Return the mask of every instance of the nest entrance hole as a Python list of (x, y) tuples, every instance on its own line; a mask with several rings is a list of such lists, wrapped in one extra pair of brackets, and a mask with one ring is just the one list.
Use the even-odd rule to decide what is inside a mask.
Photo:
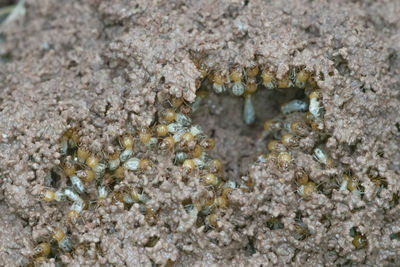
[[(244, 98), (235, 96), (230, 93), (217, 94), (208, 89), (209, 95), (203, 100), (199, 109), (193, 113), (193, 122), (201, 126), (205, 134), (216, 139), (216, 144), (214, 149), (210, 154), (214, 157), (220, 159), (224, 166), (225, 173), (229, 179), (237, 180), (243, 175), (247, 174), (249, 166), (256, 160), (258, 155), (267, 152), (267, 144), (273, 137), (263, 138), (263, 125), (266, 120), (278, 118), (282, 118), (280, 111), (281, 105), (295, 99), (308, 101), (303, 89), (294, 87), (288, 88), (269, 90), (258, 84), (258, 88), (252, 98), (255, 111), (255, 122), (249, 125), (245, 123), (243, 118)], [(204, 90), (203, 86), (199, 90)]]

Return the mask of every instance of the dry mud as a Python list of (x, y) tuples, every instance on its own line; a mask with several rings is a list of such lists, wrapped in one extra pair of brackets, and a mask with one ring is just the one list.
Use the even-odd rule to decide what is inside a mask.
[[(9, 62), (0, 65), (0, 210), (0, 266), (25, 265), (32, 261), (33, 248), (39, 243), (50, 239), (51, 228), (63, 228), (71, 238), (74, 248), (71, 253), (58, 253), (46, 261), (50, 264), (151, 266), (155, 264), (172, 266), (249, 265), (394, 265), (400, 261), (400, 240), (392, 234), (400, 232), (400, 207), (398, 200), (400, 185), (400, 4), (396, 1), (213, 1), (35, 1), (27, 0), (26, 13), (1, 28), (6, 39), (0, 48), (2, 55), (10, 58)], [(172, 164), (171, 157), (150, 151), (146, 155), (156, 163), (149, 175), (128, 174), (122, 184), (142, 187), (151, 197), (150, 205), (158, 211), (156, 222), (149, 225), (135, 204), (128, 210), (111, 200), (101, 207), (91, 207), (82, 213), (82, 219), (73, 226), (64, 218), (69, 208), (66, 202), (51, 204), (39, 200), (39, 194), (46, 185), (47, 173), (61, 160), (59, 138), (68, 127), (78, 127), (82, 140), (94, 151), (106, 150), (110, 143), (127, 129), (150, 124), (159, 106), (170, 94), (184, 97), (187, 103), (194, 101), (197, 79), (201, 76), (191, 59), (191, 51), (199, 52), (210, 67), (225, 69), (235, 64), (249, 66), (254, 63), (271, 66), (281, 78), (291, 66), (305, 66), (324, 77), (317, 82), (321, 89), (325, 114), (326, 137), (324, 145), (336, 163), (335, 168), (328, 169), (314, 160), (311, 155), (318, 138), (312, 135), (294, 152), (292, 166), (285, 171), (270, 163), (253, 163), (254, 155), (266, 146), (259, 148), (256, 141), (263, 120), (278, 113), (279, 97), (258, 102), (256, 126), (248, 127), (241, 120), (241, 103), (230, 96), (213, 96), (194, 118), (209, 134), (214, 134), (217, 143), (213, 155), (222, 159), (230, 180), (252, 179), (255, 185), (250, 193), (236, 190), (230, 195), (228, 208), (218, 212), (218, 227), (207, 231), (194, 225), (181, 203), (184, 199), (204, 197), (205, 189), (199, 182), (182, 183), (181, 168)], [(293, 172), (300, 166), (320, 188), (311, 198), (305, 199), (297, 195)], [(364, 193), (362, 199), (346, 191), (339, 191), (338, 180), (344, 172), (349, 172), (359, 181)], [(350, 234), (352, 227), (367, 238), (367, 246), (357, 249)], [(305, 238), (296, 238), (296, 221), (300, 215), (311, 234)], [(283, 229), (270, 229), (267, 223), (272, 217), (280, 217)], [(153, 247), (145, 246), (154, 235), (159, 239)], [(370, 177), (379, 177), (384, 183), (374, 183)]]

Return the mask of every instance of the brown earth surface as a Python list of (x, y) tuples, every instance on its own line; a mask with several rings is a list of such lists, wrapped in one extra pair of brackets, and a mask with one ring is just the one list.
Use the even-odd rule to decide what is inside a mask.
[[(400, 262), (400, 207), (399, 203), (400, 175), (400, 1), (277, 1), (248, 0), (214, 1), (147, 1), (107, 0), (72, 1), (26, 0), (26, 11), (1, 27), (4, 40), (0, 45), (0, 53), (8, 61), (0, 64), (0, 251), (0, 266), (26, 265), (34, 261), (33, 250), (39, 242), (50, 241), (53, 228), (62, 228), (70, 238), (74, 249), (65, 254), (52, 243), (52, 252), (46, 261), (51, 266), (63, 263), (69, 265), (190, 266), (231, 265), (244, 266), (289, 265), (326, 266), (349, 265), (360, 266), (369, 265), (394, 266)], [(242, 100), (227, 94), (210, 96), (193, 116), (194, 122), (202, 126), (206, 134), (215, 136), (216, 148), (210, 153), (223, 161), (226, 179), (253, 181), (252, 191), (234, 190), (229, 197), (229, 207), (216, 211), (218, 227), (206, 230), (204, 226), (198, 227), (182, 206), (184, 199), (203, 199), (210, 192), (193, 174), (185, 181), (180, 166), (173, 165), (172, 156), (139, 146), (138, 154), (150, 158), (154, 165), (149, 173), (138, 174), (131, 172), (114, 189), (133, 186), (142, 188), (152, 199), (145, 205), (157, 211), (154, 223), (149, 223), (136, 203), (128, 209), (110, 197), (102, 207), (92, 202), (76, 224), (70, 224), (66, 218), (69, 207), (67, 200), (56, 204), (40, 201), (40, 191), (49, 186), (48, 173), (62, 162), (59, 139), (67, 128), (78, 127), (81, 140), (95, 152), (112, 152), (117, 136), (142, 126), (149, 126), (169, 94), (184, 98), (187, 104), (194, 101), (200, 73), (192, 60), (193, 53), (199, 53), (209, 68), (225, 70), (237, 64), (247, 67), (253, 64), (270, 67), (280, 79), (292, 66), (304, 66), (318, 74), (318, 85), (322, 93), (325, 129), (323, 136), (311, 132), (292, 153), (292, 161), (288, 169), (279, 168), (276, 164), (255, 162), (256, 154), (265, 151), (266, 140), (260, 138), (263, 120), (279, 116), (279, 105), (291, 98), (286, 93), (259, 91), (255, 100), (256, 123), (249, 127), (242, 122)], [(300, 168), (304, 169), (319, 188), (309, 199), (298, 195), (293, 173)], [(349, 173), (361, 183), (362, 197), (340, 189), (342, 173)], [(330, 169), (312, 159), (312, 150), (321, 144), (335, 161), (335, 167)], [(355, 230), (367, 239), (366, 247), (356, 248), (352, 243)], [(299, 217), (310, 233), (304, 238), (296, 238)], [(276, 230), (268, 225), (272, 218), (279, 218), (283, 226)], [(64, 187), (67, 181), (63, 176), (56, 188)], [(88, 194), (95, 194), (96, 187), (88, 187)], [(156, 245), (148, 245), (155, 236)]]

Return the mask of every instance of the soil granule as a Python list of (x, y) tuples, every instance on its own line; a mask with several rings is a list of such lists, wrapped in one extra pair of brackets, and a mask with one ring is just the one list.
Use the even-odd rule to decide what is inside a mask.
[[(33, 261), (33, 249), (38, 243), (49, 240), (54, 227), (63, 228), (70, 237), (75, 249), (69, 254), (56, 249), (48, 260), (48, 264), (150, 266), (155, 264), (171, 266), (252, 265), (307, 265), (311, 266), (364, 265), (395, 266), (400, 260), (400, 206), (398, 201), (400, 188), (400, 14), (400, 1), (234, 1), (97, 1), (40, 1), (26, 0), (24, 13), (1, 27), (4, 40), (0, 45), (1, 56), (8, 59), (0, 64), (0, 211), (0, 266), (26, 265)], [(65, 217), (69, 207), (65, 202), (51, 204), (40, 201), (40, 192), (49, 185), (48, 174), (61, 163), (60, 138), (67, 128), (77, 127), (84, 143), (93, 151), (110, 151), (115, 138), (128, 130), (150, 125), (162, 102), (171, 95), (184, 98), (187, 103), (194, 102), (200, 73), (192, 60), (193, 53), (198, 53), (211, 69), (226, 69), (237, 64), (247, 67), (254, 63), (270, 66), (280, 79), (292, 66), (304, 66), (318, 74), (325, 113), (325, 138), (322, 144), (315, 134), (310, 134), (293, 153), (291, 168), (283, 170), (274, 164), (256, 162), (257, 154), (265, 149), (265, 141), (260, 141), (263, 121), (277, 116), (288, 95), (277, 92), (271, 95), (260, 92), (256, 102), (257, 119), (254, 126), (246, 126), (241, 119), (242, 104), (240, 100), (229, 95), (211, 96), (193, 116), (194, 122), (200, 124), (206, 133), (216, 138), (216, 147), (212, 153), (224, 163), (225, 173), (232, 181), (251, 180), (255, 184), (250, 192), (235, 190), (229, 197), (229, 208), (217, 212), (218, 228), (206, 230), (197, 226), (181, 204), (185, 199), (204, 198), (208, 191), (196, 178), (185, 183), (180, 167), (173, 164), (171, 155), (142, 150), (155, 164), (149, 174), (129, 173), (115, 189), (133, 185), (141, 188), (152, 198), (147, 205), (158, 212), (153, 223), (148, 223), (137, 203), (128, 208), (110, 198), (105, 205), (90, 207), (76, 224), (69, 224)], [(300, 197), (293, 177), (297, 168), (304, 169), (319, 189), (309, 198)], [(339, 189), (342, 173), (349, 173), (359, 181), (363, 197)], [(329, 170), (313, 159), (312, 152), (316, 145), (322, 145), (337, 164)], [(354, 230), (367, 238), (367, 246), (357, 249), (353, 244)], [(273, 218), (279, 218), (282, 227), (270, 227)], [(299, 235), (299, 225), (307, 225), (306, 230)], [(62, 177), (56, 186), (66, 185)]]

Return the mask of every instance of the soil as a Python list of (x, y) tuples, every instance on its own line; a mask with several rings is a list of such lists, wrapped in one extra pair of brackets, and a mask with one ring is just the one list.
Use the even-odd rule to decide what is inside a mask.
[[(71, 253), (62, 253), (52, 241), (52, 253), (46, 261), (51, 265), (152, 265), (182, 266), (239, 265), (308, 265), (312, 266), (365, 265), (395, 266), (400, 260), (400, 206), (398, 201), (400, 186), (400, 4), (396, 1), (267, 1), (125, 1), (40, 1), (26, 0), (24, 12), (1, 26), (3, 40), (0, 44), (1, 61), (0, 68), (0, 210), (0, 266), (26, 265), (33, 261), (33, 250), (38, 243), (51, 240), (51, 229), (62, 228), (71, 239), (74, 248)], [(226, 179), (253, 181), (252, 191), (233, 190), (227, 209), (217, 211), (218, 227), (206, 230), (204, 226), (198, 227), (181, 204), (186, 199), (201, 199), (207, 196), (207, 188), (200, 183), (196, 172), (186, 182), (179, 166), (174, 165), (171, 155), (138, 147), (138, 155), (144, 155), (154, 163), (150, 173), (138, 174), (130, 172), (113, 190), (131, 186), (141, 188), (152, 198), (146, 205), (158, 212), (150, 224), (136, 203), (128, 208), (110, 198), (101, 207), (92, 203), (75, 225), (65, 220), (69, 207), (67, 201), (54, 204), (40, 200), (40, 192), (51, 185), (47, 174), (61, 164), (60, 137), (67, 128), (77, 127), (82, 141), (96, 152), (110, 152), (118, 136), (132, 129), (151, 124), (157, 112), (170, 95), (184, 98), (187, 103), (194, 102), (200, 74), (192, 60), (192, 54), (198, 54), (211, 69), (226, 70), (237, 64), (247, 67), (253, 64), (270, 67), (280, 79), (292, 66), (304, 66), (318, 75), (318, 85), (322, 93), (325, 129), (323, 137), (311, 132), (292, 153), (292, 161), (288, 169), (279, 168), (276, 164), (255, 161), (258, 153), (265, 152), (268, 139), (262, 136), (262, 121), (279, 116), (279, 106), (294, 96), (286, 92), (257, 92), (255, 101), (256, 121), (252, 126), (244, 125), (242, 118), (243, 101), (228, 94), (218, 96), (212, 93), (192, 119), (208, 134), (216, 138), (216, 148), (210, 153), (223, 161)], [(297, 192), (294, 174), (297, 169), (304, 169), (319, 188), (310, 198), (303, 198)], [(361, 183), (362, 197), (339, 189), (343, 173), (349, 173)], [(322, 145), (336, 163), (330, 170), (313, 159), (312, 150), (316, 145)], [(360, 248), (353, 246), (354, 230), (367, 238), (367, 246)], [(307, 226), (308, 233), (297, 236), (300, 221)], [(283, 227), (272, 227), (267, 223), (278, 217)], [(55, 182), (57, 188), (65, 185), (65, 178)], [(95, 194), (96, 187), (92, 186), (87, 194)]]

